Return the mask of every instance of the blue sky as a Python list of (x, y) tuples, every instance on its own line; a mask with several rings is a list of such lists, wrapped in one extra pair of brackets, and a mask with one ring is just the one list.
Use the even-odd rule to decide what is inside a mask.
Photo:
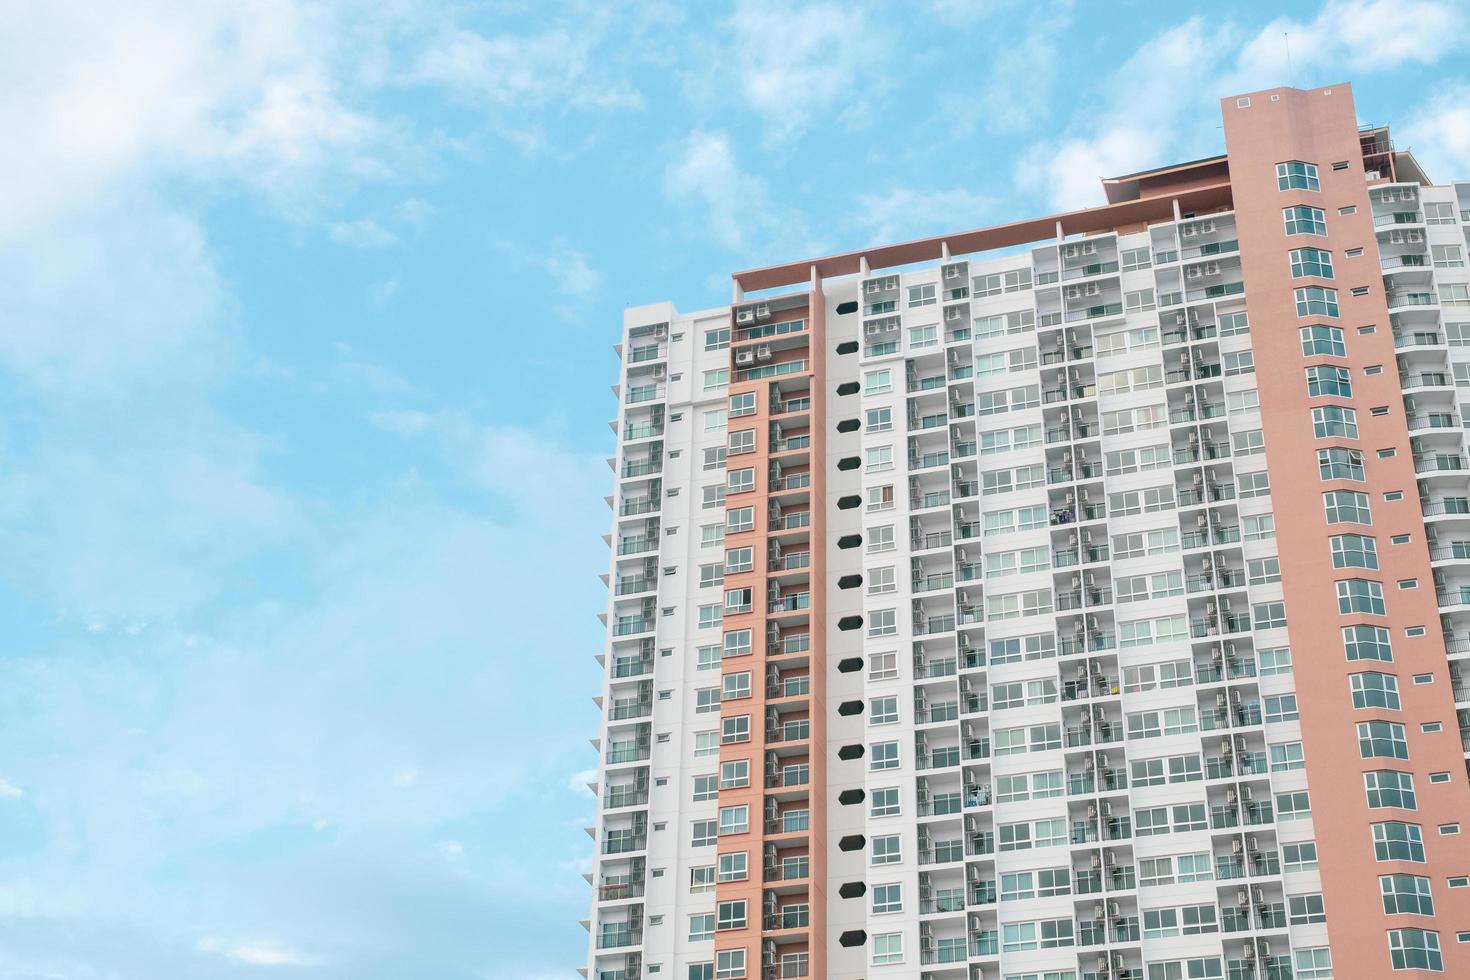
[(614, 355), (623, 306), (669, 298), (688, 310), (727, 301), (729, 270), (1097, 202), (1096, 177), (1218, 152), (1217, 97), (1288, 81), (1281, 32), (1289, 30), (1297, 85), (1354, 80), (1364, 121), (1389, 122), (1435, 178), (1470, 177), (1469, 16), (1454, 2), (1211, 4), (1196, 16), (1180, 3), (536, 4), (345, 0), (110, 4), (0, 0), (0, 130), (0, 544), (0, 980), (260, 977), (365, 980), (571, 977), (584, 952), (592, 750), (609, 481)]

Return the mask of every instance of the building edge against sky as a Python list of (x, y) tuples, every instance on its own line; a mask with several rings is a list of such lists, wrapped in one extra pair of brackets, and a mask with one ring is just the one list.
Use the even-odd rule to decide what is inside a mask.
[(1470, 975), (1470, 780), (1470, 477), (1458, 391), (1470, 387), (1470, 184), (1432, 185), (1384, 127), (1359, 127), (1349, 85), (1274, 89), (1223, 100), (1225, 155), (1105, 180), (1106, 206), (737, 273), (733, 305), (684, 315), (665, 302), (626, 310), (618, 395), (601, 715), (588, 975), (602, 980), (781, 977), (1098, 980)]

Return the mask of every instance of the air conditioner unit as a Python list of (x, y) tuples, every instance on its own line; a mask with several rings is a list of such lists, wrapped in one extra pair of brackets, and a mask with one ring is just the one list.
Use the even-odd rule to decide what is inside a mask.
[(755, 358), (754, 352), (748, 349), (737, 351), (735, 355), (735, 363), (740, 366), (744, 366), (753, 365)]
[(1214, 233), (1216, 227), (1215, 222), (1211, 220), (1200, 221), (1197, 226), (1198, 232), (1201, 235)]
[(1204, 274), (1209, 275), (1218, 275), (1220, 272), (1220, 267), (1218, 262), (1208, 262), (1203, 267)]
[(756, 359), (759, 361), (766, 361), (771, 359), (772, 351), (769, 345), (759, 345), (756, 350)]
[(1100, 284), (1094, 283), (1089, 283), (1084, 288), (1084, 295), (1089, 296), (1095, 296), (1100, 295), (1101, 291)]
[(1069, 258), (1077, 257), (1080, 253), (1078, 244), (1070, 244), (1063, 246), (1062, 251), (1063, 256)]
[(955, 306), (946, 309), (945, 314), (946, 320), (955, 321), (962, 319), (964, 315), (964, 311), (961, 307)]
[(1193, 266), (1186, 268), (1185, 273), (1187, 279), (1198, 279), (1202, 278), (1204, 274), (1202, 268), (1197, 266)]
[(869, 281), (865, 286), (866, 293), (873, 294), (881, 293), (883, 290), (883, 285), (881, 281), (875, 281)]
[(755, 321), (755, 315), (753, 310), (749, 309), (742, 309), (737, 311), (735, 317), (736, 323), (741, 325), (750, 324)]
[(668, 326), (665, 324), (660, 324), (655, 326), (653, 333), (653, 336), (657, 339), (663, 339), (667, 337), (668, 333)]
[(1083, 290), (1081, 286), (1068, 286), (1065, 291), (1065, 295), (1067, 299), (1077, 299), (1083, 297)]
[(1197, 236), (1198, 232), (1195, 226), (1191, 225), (1185, 225), (1180, 228), (1180, 234), (1182, 238), (1191, 238)]
[(1407, 243), (1421, 243), (1424, 239), (1424, 233), (1416, 229), (1409, 229), (1404, 232), (1404, 241)]
[(655, 367), (652, 373), (653, 380), (660, 381), (665, 380), (666, 374), (666, 366), (660, 365)]
[(1083, 242), (1079, 247), (1081, 255), (1095, 255), (1097, 252), (1097, 244), (1094, 242)]
[(962, 270), (960, 267), (956, 266), (945, 267), (944, 274), (944, 279), (956, 279), (961, 278)]
[(755, 307), (754, 315), (757, 320), (763, 320), (770, 317), (770, 309), (769, 304), (762, 303)]

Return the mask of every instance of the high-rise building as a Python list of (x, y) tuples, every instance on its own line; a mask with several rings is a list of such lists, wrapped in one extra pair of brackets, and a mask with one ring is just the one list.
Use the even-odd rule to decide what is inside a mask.
[(622, 352), (604, 683), (588, 975), (595, 980), (824, 977), (947, 980), (1142, 980), (1470, 975), (1470, 467), (1464, 442), (1470, 390), (1470, 184), (1433, 185), (1383, 126), (1359, 126), (1349, 85), (1275, 89), (1223, 100), (1225, 154), (1103, 181), (1108, 203), (1096, 208), (735, 273), (733, 305), (685, 315), (666, 303), (627, 310)]

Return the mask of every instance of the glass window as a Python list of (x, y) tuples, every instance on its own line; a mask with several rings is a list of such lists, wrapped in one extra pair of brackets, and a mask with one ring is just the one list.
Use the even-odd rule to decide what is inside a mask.
[(1395, 860), (1422, 863), (1426, 861), (1421, 826), (1409, 823), (1392, 821), (1372, 825), (1375, 859), (1379, 861)]
[(1388, 931), (1392, 969), (1397, 970), (1417, 969), (1443, 972), (1443, 962), (1438, 932), (1412, 928)]
[(1288, 161), (1276, 164), (1276, 173), (1279, 190), (1296, 190), (1320, 191), (1320, 187), (1317, 168), (1315, 164), (1298, 161)]
[(1345, 367), (1314, 365), (1305, 369), (1309, 397), (1331, 396), (1352, 398), (1351, 372)]
[(1302, 327), (1300, 333), (1303, 356), (1313, 356), (1320, 355), (1342, 357), (1346, 355), (1343, 331), (1339, 327), (1319, 326)]
[(1396, 722), (1377, 720), (1358, 723), (1356, 727), (1361, 758), (1383, 758), (1408, 759), (1408, 753), (1404, 725)]
[(1372, 524), (1368, 494), (1356, 491), (1339, 490), (1326, 492), (1323, 496), (1328, 524), (1347, 523)]
[(1294, 294), (1297, 316), (1325, 316), (1336, 317), (1340, 315), (1336, 289), (1317, 286), (1295, 288)]
[(1381, 616), (1386, 614), (1386, 609), (1381, 582), (1363, 579), (1350, 579), (1336, 582), (1339, 612), (1343, 614), (1362, 613)]
[(1334, 279), (1333, 273), (1332, 256), (1330, 252), (1315, 248), (1302, 248), (1289, 251), (1291, 278), (1316, 277)]
[(1417, 808), (1415, 792), (1413, 788), (1411, 774), (1395, 771), (1380, 770), (1363, 773), (1369, 809), (1384, 808), (1394, 808), (1413, 810)]
[(1325, 213), (1322, 209), (1306, 206), (1293, 206), (1283, 210), (1286, 235), (1309, 234), (1325, 236), (1327, 232), (1325, 221)]

